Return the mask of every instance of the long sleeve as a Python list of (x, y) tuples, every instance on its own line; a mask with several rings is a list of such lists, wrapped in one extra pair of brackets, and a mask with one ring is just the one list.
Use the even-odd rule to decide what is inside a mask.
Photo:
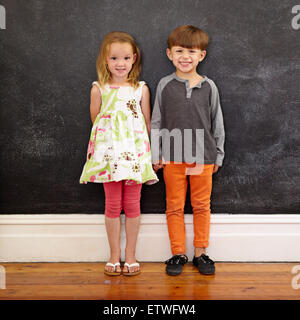
[(225, 134), (223, 118), (219, 95), (218, 90), (214, 82), (210, 81), (211, 86), (212, 90), (211, 95), (211, 104), (212, 112), (211, 110), (212, 128), (212, 133), (216, 141), (217, 155), (216, 159), (215, 164), (219, 166), (222, 166), (223, 161), (225, 154), (224, 150)]
[(162, 117), (161, 116), (161, 81), (160, 81), (157, 87), (154, 106), (152, 114), (151, 125), (151, 144), (152, 162), (156, 162), (162, 159), (162, 155), (161, 138), (160, 134)]

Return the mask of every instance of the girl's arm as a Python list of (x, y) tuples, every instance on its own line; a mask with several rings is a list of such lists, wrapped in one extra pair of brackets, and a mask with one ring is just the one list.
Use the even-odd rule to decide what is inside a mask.
[(100, 89), (95, 85), (93, 85), (91, 89), (90, 100), (90, 110), (91, 120), (93, 124), (95, 120), (100, 111), (101, 103), (102, 102)]
[(149, 138), (150, 137), (151, 119), (150, 100), (150, 93), (149, 89), (147, 85), (144, 85), (142, 89), (141, 108), (142, 113), (143, 113), (145, 121), (148, 134)]

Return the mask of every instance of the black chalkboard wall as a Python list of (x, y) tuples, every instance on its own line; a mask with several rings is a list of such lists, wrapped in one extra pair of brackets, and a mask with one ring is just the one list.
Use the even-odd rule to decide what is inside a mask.
[[(92, 1), (0, 0), (6, 11), (6, 29), (0, 30), (1, 164), (1, 214), (84, 213), (104, 213), (104, 192), (101, 184), (79, 185), (79, 179), (85, 159), (91, 124), (89, 112), (90, 87), (96, 76), (95, 64), (101, 41), (106, 33), (115, 30), (125, 31), (133, 35), (142, 49), (143, 65), (142, 77), (150, 87), (153, 103), (157, 82), (162, 77), (174, 71), (165, 54), (167, 35), (177, 26), (183, 24), (193, 24), (205, 30), (211, 38), (207, 57), (200, 67), (199, 72), (213, 79), (219, 87), (223, 110), (226, 134), (224, 167), (214, 176), (212, 204), (212, 213), (253, 214), (271, 214), (300, 213), (299, 149), (300, 65), (300, 31), (292, 25), (292, 18), (300, 20), (292, 10), (297, 1), (281, 0), (264, 1), (224, 0), (140, 0)], [(142, 213), (163, 213), (165, 209), (165, 194), (163, 178), (159, 172), (160, 182), (153, 186), (144, 186), (142, 193)], [(186, 212), (191, 213), (190, 201), (187, 197)]]

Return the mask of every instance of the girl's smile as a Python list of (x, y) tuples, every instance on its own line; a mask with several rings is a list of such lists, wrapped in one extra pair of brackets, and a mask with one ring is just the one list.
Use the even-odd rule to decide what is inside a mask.
[(126, 82), (128, 76), (136, 59), (136, 54), (133, 53), (132, 46), (128, 43), (123, 43), (115, 42), (110, 45), (110, 47), (107, 59), (107, 65), (112, 77), (112, 82)]

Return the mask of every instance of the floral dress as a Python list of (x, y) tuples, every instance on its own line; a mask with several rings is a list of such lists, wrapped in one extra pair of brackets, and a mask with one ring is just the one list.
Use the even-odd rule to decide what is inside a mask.
[(97, 81), (92, 83), (99, 87), (102, 97), (102, 102), (100, 111), (95, 120), (91, 132), (88, 148), (86, 161), (80, 179), (80, 183), (92, 182), (97, 183), (126, 180), (126, 184), (137, 184), (141, 183), (152, 184), (158, 182), (158, 178), (152, 168), (151, 157), (150, 144), (144, 117), (141, 110), (140, 103), (142, 95), (142, 88), (145, 82), (141, 81), (137, 90), (130, 86), (113, 87), (107, 84), (101, 89)]

